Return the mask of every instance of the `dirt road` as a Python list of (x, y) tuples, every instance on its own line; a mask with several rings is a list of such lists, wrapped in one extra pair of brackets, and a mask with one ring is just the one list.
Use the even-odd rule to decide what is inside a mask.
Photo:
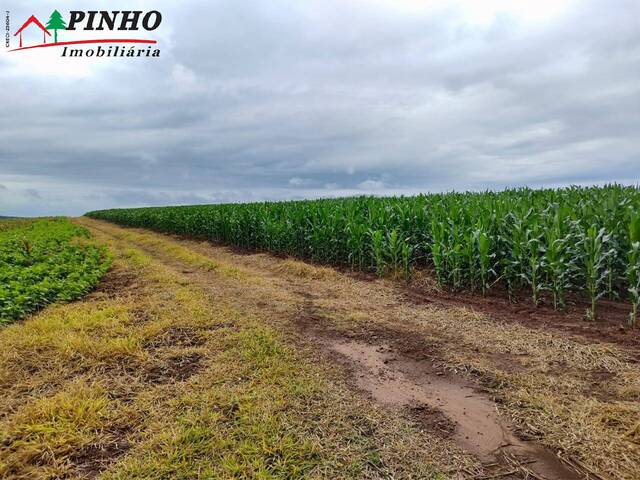
[[(36, 357), (22, 339), (29, 333), (37, 347), (38, 316), (0, 334), (0, 340), (11, 346), (0, 359), (2, 388), (14, 387), (3, 410), (3, 472), (26, 477), (24, 472), (61, 472), (68, 477), (143, 478), (358, 478), (542, 478), (553, 479), (608, 478), (635, 479), (640, 463), (640, 379), (633, 346), (599, 342), (590, 334), (528, 326), (504, 317), (496, 318), (459, 305), (411, 301), (406, 287), (396, 282), (359, 277), (289, 259), (243, 253), (197, 241), (178, 239), (82, 218), (78, 219), (116, 254), (115, 268), (97, 292), (81, 303), (43, 311), (42, 321), (83, 308), (104, 320), (104, 309), (116, 309), (105, 327), (96, 320), (92, 346), (77, 332), (67, 337), (77, 350), (56, 344)], [(93, 403), (106, 402), (93, 427), (67, 449), (50, 446), (60, 438), (32, 438), (33, 424), (42, 425), (42, 415), (78, 390)], [(55, 367), (45, 373), (37, 359)]]

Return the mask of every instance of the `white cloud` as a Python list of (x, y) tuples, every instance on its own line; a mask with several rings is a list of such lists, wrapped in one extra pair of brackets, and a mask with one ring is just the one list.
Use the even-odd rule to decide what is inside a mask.
[[(0, 116), (0, 161), (3, 213), (76, 213), (102, 207), (183, 202), (234, 201), (375, 193), (381, 194), (473, 188), (479, 189), (528, 184), (534, 186), (613, 181), (638, 181), (640, 142), (636, 130), (640, 121), (639, 2), (622, 0), (615, 6), (604, 0), (517, 1), (313, 0), (302, 2), (259, 0), (248, 2), (192, 0), (180, 3), (135, 1), (126, 8), (160, 9), (164, 24), (154, 33), (162, 52), (160, 59), (69, 59), (62, 61), (53, 51), (0, 53), (0, 97), (5, 115)], [(33, 12), (45, 17), (58, 3), (40, 0), (12, 9), (13, 25)], [(78, 1), (73, 8), (111, 8), (109, 2)], [(26, 194), (33, 188), (42, 199)]]
[(371, 191), (372, 190), (380, 190), (384, 188), (385, 188), (385, 183), (379, 180), (377, 180), (369, 179), (362, 182), (357, 186), (359, 189)]
[(311, 184), (313, 183), (313, 181), (309, 179), (305, 179), (298, 177), (293, 177), (289, 179), (288, 184), (292, 186), (298, 187)]

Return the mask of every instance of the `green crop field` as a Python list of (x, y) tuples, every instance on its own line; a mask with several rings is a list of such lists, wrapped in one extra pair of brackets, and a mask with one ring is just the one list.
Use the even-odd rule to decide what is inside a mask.
[(379, 198), (367, 197), (305, 201), (106, 210), (87, 213), (89, 217), (165, 232), (203, 237), (249, 249), (265, 250), (353, 268), (410, 277), (415, 268), (431, 268), (439, 283), (486, 293), (497, 284), (505, 286), (510, 295), (527, 289), (536, 305), (546, 295), (557, 309), (564, 308), (568, 292), (576, 292), (591, 301), (586, 313), (589, 319), (596, 319), (598, 300), (604, 297), (628, 301), (632, 306), (629, 322), (635, 324), (640, 298), (640, 191), (637, 187), (610, 186), (601, 187), (534, 190), (514, 189), (501, 192), (433, 194), (410, 197)]
[(89, 242), (89, 234), (87, 230), (63, 218), (32, 220), (0, 220), (0, 324), (11, 322), (52, 302), (67, 301), (78, 298), (95, 286), (108, 267), (110, 262), (106, 250)]

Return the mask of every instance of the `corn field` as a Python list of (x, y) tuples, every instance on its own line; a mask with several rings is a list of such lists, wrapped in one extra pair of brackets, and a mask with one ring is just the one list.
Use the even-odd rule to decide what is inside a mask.
[(264, 250), (362, 270), (374, 271), (379, 275), (400, 275), (409, 279), (416, 268), (430, 268), (439, 283), (457, 289), (468, 289), (485, 294), (497, 285), (505, 287), (510, 297), (527, 290), (536, 305), (546, 298), (557, 309), (565, 308), (569, 292), (584, 296), (590, 303), (585, 315), (591, 320), (596, 320), (598, 301), (603, 298), (626, 301), (631, 303), (630, 324), (636, 324), (640, 299), (640, 188), (615, 185), (603, 187), (574, 187), (562, 189), (514, 189), (498, 192), (436, 194), (390, 198), (362, 197), (300, 201), (104, 210), (89, 212), (88, 216), (130, 226), (147, 228), (162, 232), (201, 237), (251, 250)]

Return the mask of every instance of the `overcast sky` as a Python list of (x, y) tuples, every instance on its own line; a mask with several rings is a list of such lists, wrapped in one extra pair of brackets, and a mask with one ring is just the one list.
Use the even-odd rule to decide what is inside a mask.
[(45, 23), (55, 7), (67, 18), (69, 10), (161, 10), (164, 21), (157, 31), (137, 35), (159, 40), (161, 58), (107, 59), (61, 58), (57, 47), (0, 54), (0, 215), (81, 214), (90, 209), (126, 206), (228, 202), (360, 194), (405, 194), (433, 191), (619, 182), (640, 183), (640, 0), (488, 0), (450, 1), (409, 0), (81, 1), (15, 1), (9, 6), (12, 33), (33, 13)]

